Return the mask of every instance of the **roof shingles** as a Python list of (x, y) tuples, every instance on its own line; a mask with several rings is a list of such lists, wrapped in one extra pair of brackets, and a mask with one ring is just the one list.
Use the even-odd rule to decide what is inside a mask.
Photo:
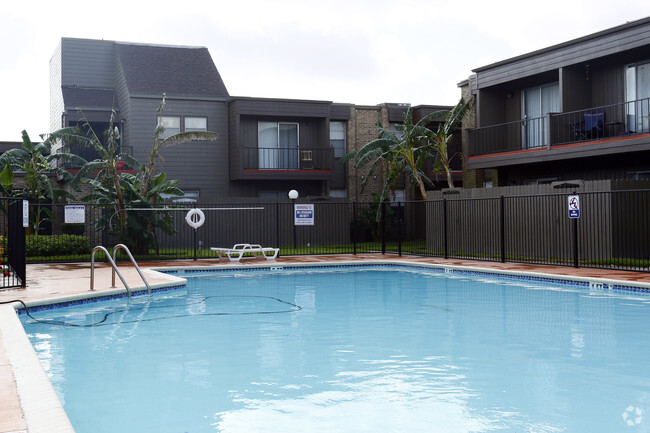
[(217, 69), (212, 60), (207, 48), (157, 46), (116, 43), (116, 49), (118, 58), (123, 70), (128, 88), (130, 93), (159, 94), (164, 92), (169, 95), (211, 97), (228, 97), (229, 95)]

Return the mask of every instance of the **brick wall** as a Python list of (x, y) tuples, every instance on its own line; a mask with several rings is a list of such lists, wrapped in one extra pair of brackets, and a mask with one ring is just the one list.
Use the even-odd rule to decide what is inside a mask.
[[(382, 105), (376, 106), (351, 106), (351, 117), (347, 127), (347, 153), (361, 148), (369, 142), (377, 138), (377, 121), (384, 127), (388, 127), (388, 108)], [(376, 169), (371, 180), (370, 179), (362, 193), (362, 183), (367, 175), (368, 165), (362, 168), (354, 168), (354, 161), (350, 161), (348, 167), (347, 174), (348, 196), (350, 200), (362, 202), (372, 202), (372, 193), (377, 193), (381, 192), (384, 181), (384, 170)]]
[[(467, 169), (468, 141), (468, 130), (476, 128), (476, 120), (477, 106), (476, 101), (473, 107), (462, 121), (462, 150), (463, 184), (463, 188), (476, 188), (483, 187), (484, 177), (483, 170), (471, 170)], [(469, 81), (461, 86), (461, 96), (465, 102), (472, 97)]]

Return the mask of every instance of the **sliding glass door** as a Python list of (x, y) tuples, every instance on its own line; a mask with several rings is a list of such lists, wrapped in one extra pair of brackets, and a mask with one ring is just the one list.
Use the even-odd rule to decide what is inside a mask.
[(526, 149), (543, 146), (547, 144), (547, 134), (546, 115), (551, 112), (557, 112), (560, 110), (559, 95), (559, 83), (552, 83), (542, 86), (538, 86), (524, 90), (522, 93), (522, 148)]
[(628, 132), (649, 132), (650, 100), (650, 62), (627, 65), (625, 74), (626, 82), (626, 127)]
[(258, 124), (258, 156), (260, 169), (298, 169), (299, 157), (299, 127), (298, 123), (289, 123), (260, 121)]

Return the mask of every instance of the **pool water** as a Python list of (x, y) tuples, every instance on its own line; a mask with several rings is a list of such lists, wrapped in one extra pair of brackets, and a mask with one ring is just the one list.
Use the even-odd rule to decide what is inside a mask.
[(573, 286), (413, 268), (389, 266), (263, 271), (208, 272), (189, 277), (186, 289), (139, 297), (33, 312), (38, 320), (63, 322), (69, 325), (38, 323), (21, 314), (30, 338), (77, 432), (249, 432), (374, 432), (625, 432), (650, 426), (650, 339), (650, 296)]

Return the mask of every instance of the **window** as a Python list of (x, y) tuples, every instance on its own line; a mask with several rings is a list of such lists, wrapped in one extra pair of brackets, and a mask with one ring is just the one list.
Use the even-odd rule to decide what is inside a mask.
[(207, 117), (184, 117), (184, 128), (185, 132), (196, 131), (207, 131)]
[(184, 190), (184, 195), (179, 197), (179, 196), (167, 194), (164, 193), (160, 194), (163, 199), (168, 199), (175, 203), (196, 203), (200, 195), (200, 190)]
[(403, 135), (403, 130), (399, 130), (403, 127), (403, 123), (389, 123), (389, 128), (388, 130), (394, 134), (398, 139), (401, 139)]
[(158, 118), (158, 122), (163, 124), (165, 130), (159, 134), (159, 139), (164, 139), (169, 137), (180, 132), (180, 117), (174, 116), (163, 116)]
[(524, 181), (525, 186), (526, 185), (546, 185), (550, 184), (559, 180), (558, 177), (550, 177), (546, 178), (528, 179)]
[(627, 174), (627, 178), (631, 180), (646, 180), (650, 179), (650, 171), (636, 171), (632, 172), (628, 172)]
[(258, 147), (259, 169), (298, 169), (299, 157), (299, 127), (298, 123), (289, 123), (260, 121), (258, 124)]
[(334, 156), (338, 158), (342, 157), (346, 151), (346, 126), (345, 122), (332, 121), (334, 122), (330, 122), (330, 145), (334, 150)]
[(405, 190), (403, 189), (392, 189), (390, 192), (390, 201), (391, 205), (395, 205), (398, 202), (404, 202), (405, 200)]
[(275, 190), (258, 190), (258, 198), (271, 199), (286, 198), (288, 193), (286, 190), (279, 191)]
[(329, 194), (330, 197), (337, 198), (343, 198), (347, 197), (347, 190), (345, 189), (330, 189)]

